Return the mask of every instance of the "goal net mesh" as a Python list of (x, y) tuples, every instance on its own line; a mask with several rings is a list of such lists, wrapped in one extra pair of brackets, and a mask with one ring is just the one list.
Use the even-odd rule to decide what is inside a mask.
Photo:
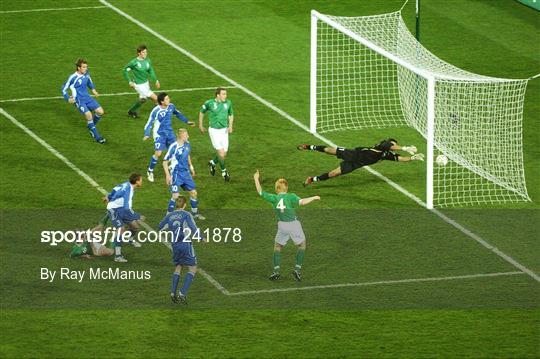
[[(434, 163), (433, 180), (433, 204), (438, 207), (472, 205), (487, 203), (530, 200), (527, 193), (523, 165), (522, 130), (523, 106), (527, 80), (513, 80), (488, 77), (464, 71), (438, 58), (422, 46), (408, 30), (399, 12), (374, 16), (344, 17), (325, 15), (326, 19), (317, 21), (316, 112), (317, 117), (316, 130), (320, 133), (343, 130), (411, 126), (427, 139), (428, 95), (428, 75), (435, 78), (434, 160), (438, 155), (445, 155), (449, 161), (444, 167)], [(345, 33), (342, 27), (383, 51), (376, 51)], [(413, 71), (392, 59), (397, 58), (419, 71)]]

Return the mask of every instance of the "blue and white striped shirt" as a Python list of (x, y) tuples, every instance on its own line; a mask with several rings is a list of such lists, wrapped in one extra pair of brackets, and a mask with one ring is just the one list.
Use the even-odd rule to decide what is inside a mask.
[(169, 104), (166, 108), (163, 108), (159, 105), (155, 106), (151, 112), (148, 120), (145, 126), (144, 131), (144, 136), (149, 137), (152, 126), (153, 124), (153, 138), (160, 137), (158, 136), (174, 135), (174, 131), (172, 127), (171, 119), (173, 114), (180, 120), (186, 123), (189, 121), (180, 111), (179, 112), (173, 104)]
[(69, 77), (67, 81), (63, 84), (62, 89), (62, 94), (65, 100), (68, 101), (70, 96), (68, 93), (68, 89), (71, 91), (71, 96), (77, 101), (90, 98), (90, 94), (88, 92), (88, 88), (93, 90), (95, 87), (91, 79), (89, 72), (88, 71), (84, 74), (80, 74), (76, 72)]
[(171, 174), (176, 171), (177, 172), (189, 171), (189, 156), (191, 149), (190, 142), (184, 142), (181, 146), (178, 142), (174, 142), (169, 148), (166, 155), (165, 154), (164, 160), (169, 161), (169, 169)]
[(107, 196), (109, 201), (107, 205), (107, 209), (115, 209), (117, 208), (132, 209), (132, 201), (134, 193), (133, 187), (129, 181), (128, 181), (114, 187), (112, 191)]

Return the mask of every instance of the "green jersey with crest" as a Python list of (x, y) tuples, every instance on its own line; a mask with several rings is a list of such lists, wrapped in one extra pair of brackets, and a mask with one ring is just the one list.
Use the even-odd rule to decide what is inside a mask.
[(228, 99), (223, 102), (218, 101), (215, 99), (210, 99), (204, 103), (201, 107), (200, 112), (204, 113), (208, 112), (209, 123), (209, 127), (219, 129), (228, 127), (228, 117), (233, 115), (233, 109), (231, 100)]
[(277, 217), (279, 221), (288, 222), (297, 220), (295, 208), (299, 208), (300, 197), (293, 193), (285, 193), (271, 194), (263, 191), (260, 196), (271, 203), (273, 207)]
[(123, 71), (124, 78), (129, 82), (134, 82), (137, 84), (142, 84), (148, 82), (149, 77), (155, 82), (157, 81), (157, 77), (154, 70), (151, 62), (149, 58), (146, 58), (142, 60), (138, 58), (134, 58), (126, 65)]

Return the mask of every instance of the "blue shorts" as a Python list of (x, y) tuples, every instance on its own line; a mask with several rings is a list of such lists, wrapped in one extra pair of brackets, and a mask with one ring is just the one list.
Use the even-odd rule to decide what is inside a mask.
[(124, 224), (128, 224), (132, 222), (141, 218), (140, 215), (132, 210), (123, 208), (116, 208), (112, 209), (108, 209), (108, 213), (111, 220), (112, 225), (116, 228), (122, 227)]
[(178, 193), (181, 187), (184, 191), (190, 191), (196, 188), (196, 186), (189, 171), (183, 171), (181, 172), (174, 172), (172, 176), (172, 183), (169, 190), (173, 193)]
[(173, 244), (173, 264), (178, 265), (195, 266), (197, 265), (197, 261), (194, 249), (192, 243), (188, 242)]
[(93, 111), (102, 106), (93, 98), (91, 96), (90, 98), (86, 98), (81, 100), (76, 100), (75, 104), (78, 110), (81, 114), (85, 114), (86, 112)]
[(172, 134), (162, 135), (159, 136), (154, 139), (154, 143), (155, 151), (167, 151), (167, 150), (171, 144), (172, 144), (176, 141), (176, 137), (171, 133)]

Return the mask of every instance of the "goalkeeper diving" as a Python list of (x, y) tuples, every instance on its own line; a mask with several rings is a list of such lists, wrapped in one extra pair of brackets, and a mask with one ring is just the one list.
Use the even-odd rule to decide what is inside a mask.
[[(329, 172), (324, 173), (318, 176), (309, 177), (304, 181), (304, 186), (308, 186), (314, 182), (324, 181), (335, 177), (349, 173), (361, 167), (371, 165), (383, 160), (388, 160), (397, 162), (424, 161), (424, 155), (420, 153), (416, 153), (418, 149), (414, 146), (400, 146), (396, 139), (388, 138), (371, 147), (357, 147), (353, 149), (349, 149), (341, 147), (329, 147), (321, 145), (316, 145), (302, 144), (297, 146), (297, 150), (308, 150), (321, 152), (335, 156), (342, 160), (339, 167)], [(412, 156), (402, 156), (393, 151), (403, 151), (408, 153)]]

